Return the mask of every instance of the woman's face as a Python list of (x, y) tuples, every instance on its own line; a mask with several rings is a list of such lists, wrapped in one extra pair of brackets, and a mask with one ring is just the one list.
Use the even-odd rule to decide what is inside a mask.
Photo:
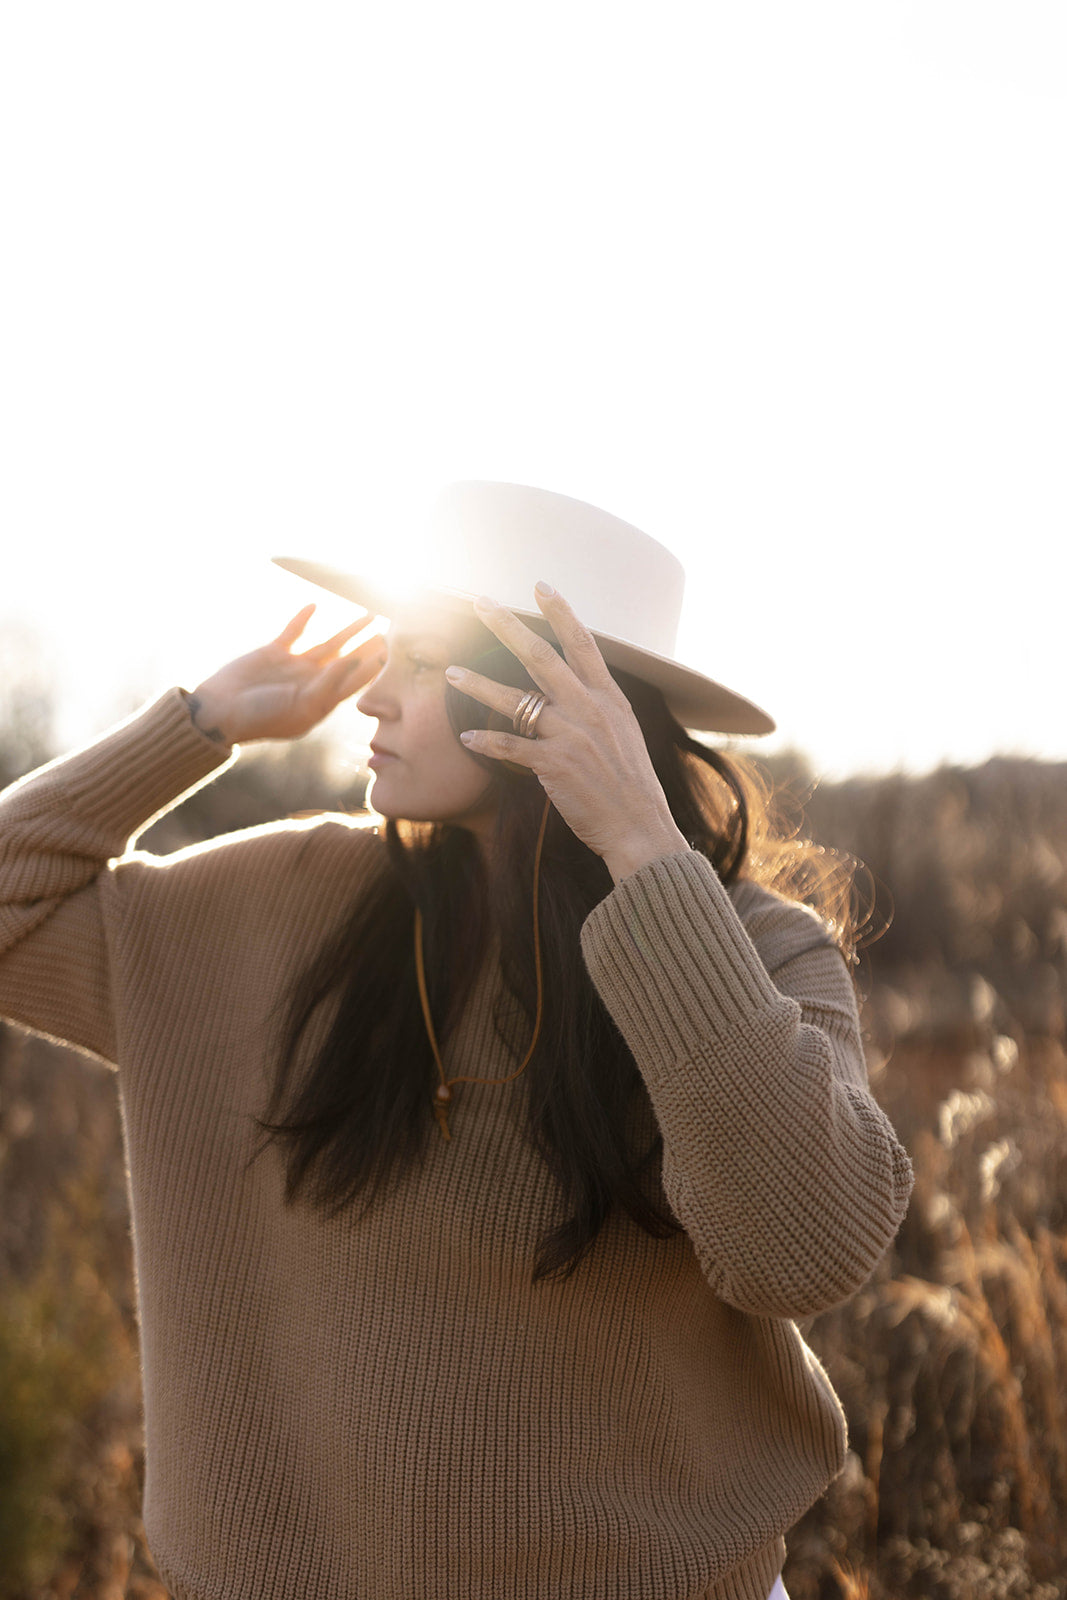
[(459, 743), (447, 713), (445, 668), (461, 657), (466, 639), (462, 624), (437, 617), (398, 617), (389, 630), (387, 656), (383, 669), (356, 701), (360, 712), (379, 721), (371, 746), (372, 783), (367, 798), (380, 815), (416, 821), (448, 822), (465, 827), (486, 840), (498, 805), (489, 772)]

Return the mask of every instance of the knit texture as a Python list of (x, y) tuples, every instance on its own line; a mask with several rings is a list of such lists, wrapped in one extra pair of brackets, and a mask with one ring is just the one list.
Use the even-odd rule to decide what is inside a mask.
[[(367, 1218), (327, 1220), (306, 1205), (284, 1205), (282, 1160), (274, 1149), (250, 1161), (273, 1072), (281, 1002), (293, 977), (383, 863), (375, 832), (341, 816), (261, 827), (159, 860), (128, 848), (147, 822), (226, 765), (227, 752), (197, 732), (175, 690), (92, 745), (12, 786), (0, 804), (0, 1013), (118, 1064), (139, 1291), (147, 1446), (144, 1520), (157, 1566), (179, 1600), (767, 1600), (784, 1557), (783, 1535), (841, 1468), (846, 1436), (840, 1404), (793, 1321), (843, 1300), (865, 1281), (902, 1221), (912, 1178), (906, 1155), (868, 1092), (851, 979), (814, 914), (746, 882), (729, 895), (703, 857), (668, 855), (624, 880), (587, 918), (581, 945), (590, 976), (638, 1062), (664, 1142), (663, 1189), (685, 1232), (657, 1241), (623, 1217), (611, 1219), (569, 1281), (531, 1283), (535, 1244), (561, 1217), (555, 1184), (524, 1134), (521, 1086), (461, 1085), (444, 1139)], [(499, 975), (487, 965), (445, 1050), (448, 1075), (504, 1076), (514, 1068), (491, 1023)]]

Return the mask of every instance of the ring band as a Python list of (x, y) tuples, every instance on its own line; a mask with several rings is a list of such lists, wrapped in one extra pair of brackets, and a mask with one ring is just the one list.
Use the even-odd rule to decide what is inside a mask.
[(516, 708), (513, 718), (513, 725), (517, 734), (522, 737), (535, 738), (536, 724), (547, 702), (545, 695), (537, 691), (528, 691), (523, 696)]

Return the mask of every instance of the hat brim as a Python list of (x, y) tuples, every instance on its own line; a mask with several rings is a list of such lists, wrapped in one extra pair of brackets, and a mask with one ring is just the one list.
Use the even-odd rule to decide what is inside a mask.
[[(765, 735), (775, 731), (775, 722), (762, 708), (713, 679), (668, 658), (594, 629), (593, 634), (608, 665), (629, 673), (661, 690), (672, 714), (687, 730), (743, 735)], [(413, 610), (443, 610), (452, 615), (470, 616), (475, 594), (441, 587), (419, 589), (402, 595), (373, 580), (326, 564), (278, 555), (272, 558), (274, 564), (387, 620)], [(513, 605), (512, 609), (532, 630), (549, 637), (552, 629), (540, 612)]]

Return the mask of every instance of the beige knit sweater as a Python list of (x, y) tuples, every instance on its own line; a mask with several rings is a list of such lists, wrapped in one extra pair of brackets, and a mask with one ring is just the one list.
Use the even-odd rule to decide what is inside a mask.
[[(92, 746), (21, 781), (0, 801), (0, 1014), (117, 1062), (125, 1123), (140, 1305), (147, 1441), (146, 1528), (160, 1572), (180, 1600), (765, 1600), (784, 1557), (783, 1535), (841, 1467), (844, 1418), (826, 1377), (791, 1321), (835, 1304), (861, 1286), (901, 1223), (911, 1182), (909, 1161), (867, 1089), (850, 976), (811, 913), (746, 883), (729, 895), (698, 854), (666, 856), (624, 880), (587, 918), (581, 946), (590, 976), (637, 1058), (664, 1139), (664, 1190), (685, 1231), (663, 1242), (623, 1219), (610, 1222), (570, 1281), (531, 1284), (532, 1251), (547, 1225), (560, 1219), (552, 1179), (523, 1136), (518, 1087), (461, 1087), (450, 1126), (390, 1201), (360, 1223), (283, 1205), (280, 1158), (248, 1160), (271, 1077), (276, 1002), (382, 857), (376, 834), (340, 816), (262, 827), (163, 859), (126, 851), (132, 835), (225, 763), (227, 752), (200, 735), (175, 690)], [(495, 974), (484, 973), (449, 1050), (448, 1071), (500, 1077), (510, 1069), (489, 1019)]]

